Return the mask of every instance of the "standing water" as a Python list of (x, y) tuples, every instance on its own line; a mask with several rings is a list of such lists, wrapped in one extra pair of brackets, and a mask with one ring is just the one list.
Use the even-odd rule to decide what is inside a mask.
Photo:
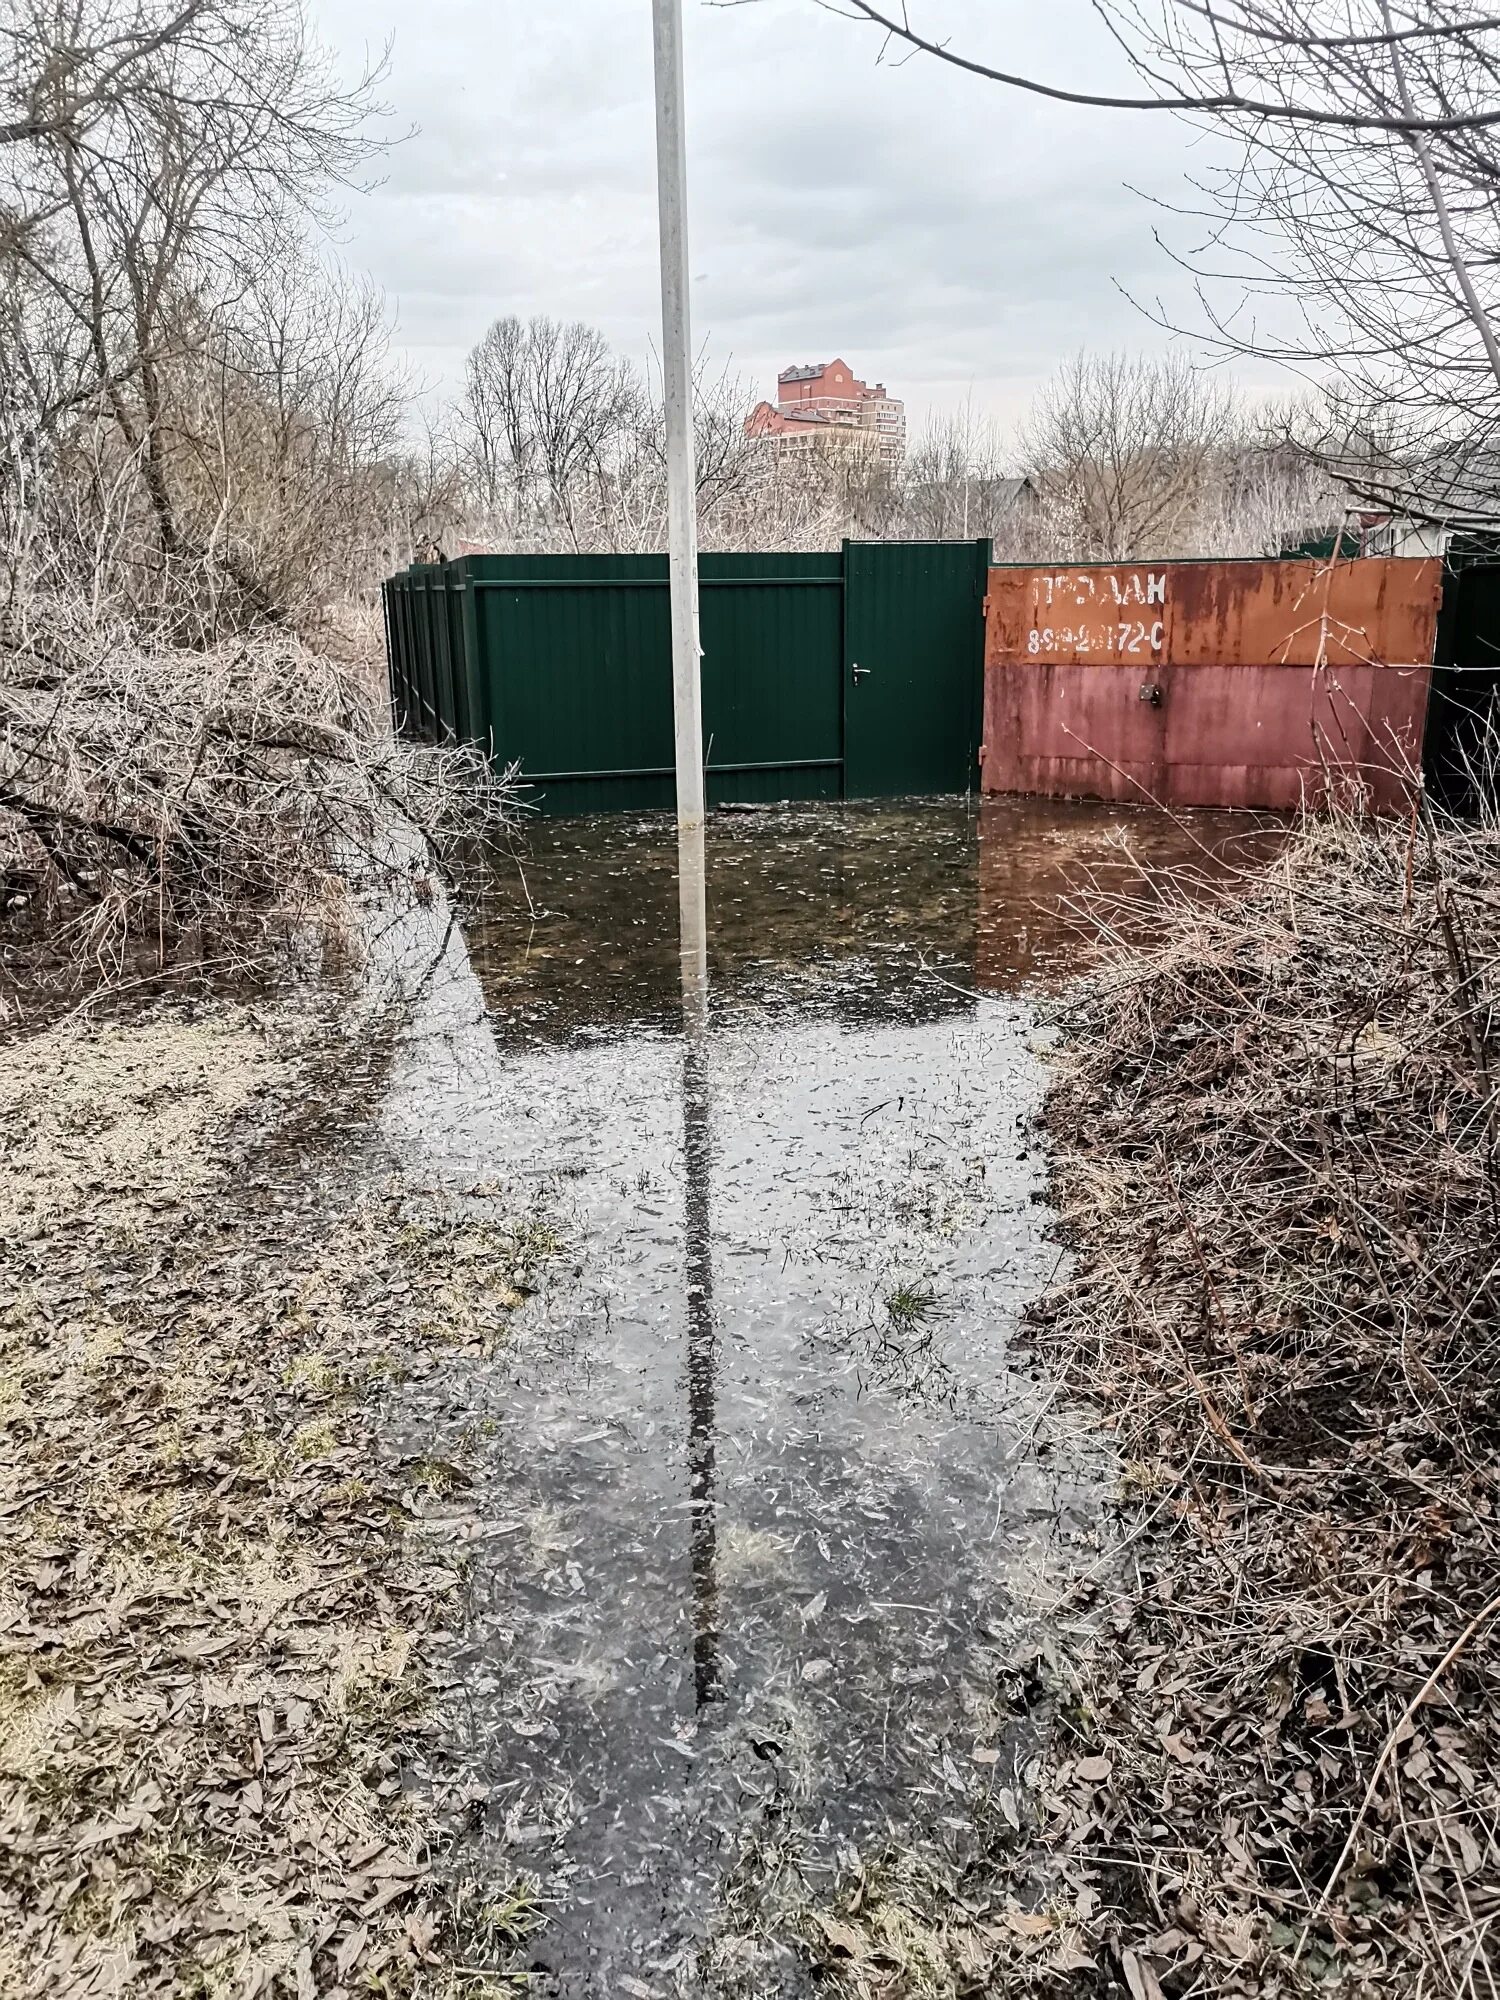
[(537, 823), (496, 867), (484, 921), (470, 927), (467, 964), (429, 996), (427, 1029), (408, 1040), (385, 1111), (387, 1135), (430, 1183), (517, 1191), (554, 1254), (495, 1360), (457, 1359), (423, 1385), (405, 1420), (472, 1482), (443, 1504), (475, 1557), (469, 1624), (450, 1664), (482, 1871), (537, 1876), (551, 1919), (532, 1950), (540, 1990), (570, 1996), (806, 1991), (786, 1913), (831, 1903), (842, 1877), (895, 1848), (964, 1862), (983, 1811), (1013, 1811), (1042, 1722), (1036, 1663), (1074, 1622), (1104, 1548), (1108, 1457), (1065, 1423), (1015, 1335), (1019, 1314), (1055, 1271), (1034, 1122), (1044, 1084), (1038, 1002), (1083, 956), (1069, 899), (1252, 858), (1277, 838), (1224, 814), (1173, 821), (1119, 809), (1008, 801), (720, 813), (708, 828), (709, 1027), (685, 1036), (678, 966), (675, 829), (664, 816)]

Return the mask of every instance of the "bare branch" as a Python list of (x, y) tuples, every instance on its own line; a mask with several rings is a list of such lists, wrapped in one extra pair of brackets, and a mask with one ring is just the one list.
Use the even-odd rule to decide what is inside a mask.
[[(1446, 133), (1483, 130), (1500, 124), (1500, 106), (1450, 114), (1408, 113), (1394, 107), (1361, 109), (1311, 102), (1292, 96), (1262, 96), (1247, 88), (1196, 89), (1175, 84), (1155, 68), (1148, 38), (1125, 33), (1117, 36), (1139, 71), (1157, 85), (1151, 95), (1135, 96), (1076, 90), (1017, 72), (1002, 70), (917, 31), (904, 10), (899, 17), (874, 0), (819, 0), (829, 11), (864, 20), (878, 27), (887, 38), (988, 81), (1063, 103), (1113, 110), (1191, 113), (1369, 131)], [(1226, 27), (1259, 40), (1272, 39), (1258, 31), (1250, 8), (1220, 10), (1195, 4), (1182, 10), (1207, 20), (1214, 31), (1214, 48), (1224, 63), (1222, 30)], [(1499, 24), (1486, 15), (1461, 28), (1423, 29), (1421, 35), (1439, 33), (1451, 39), (1488, 32)], [(1328, 49), (1356, 47), (1383, 37), (1313, 37), (1310, 46)], [(1107, 20), (1135, 23), (1129, 13), (1100, 7)], [(1301, 37), (1287, 37), (1297, 46), (1309, 46)]]

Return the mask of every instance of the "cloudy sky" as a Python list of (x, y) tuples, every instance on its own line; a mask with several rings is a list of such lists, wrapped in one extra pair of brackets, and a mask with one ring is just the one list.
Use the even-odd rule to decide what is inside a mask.
[[(1191, 312), (1184, 282), (1152, 238), (1157, 217), (1137, 189), (1181, 202), (1204, 142), (1171, 117), (1070, 109), (1013, 93), (925, 58), (882, 62), (876, 33), (809, 0), (755, 0), (728, 6), (685, 0), (694, 335), (762, 391), (784, 365), (839, 355), (907, 400), (912, 417), (973, 401), (1009, 422), (1059, 357), (1081, 346), (1148, 346), (1161, 339), (1118, 288)], [(341, 254), (376, 277), (394, 303), (402, 346), (437, 388), (457, 380), (464, 353), (494, 316), (508, 312), (587, 318), (636, 359), (645, 359), (658, 314), (649, 0), (313, 0), (320, 33), (349, 62), (392, 38), (386, 95), (398, 123), (417, 128), (391, 155), (383, 185), (351, 203)], [(1086, 0), (916, 0), (919, 21), (951, 33), (955, 46), (1077, 87), (1119, 82), (1121, 65)]]

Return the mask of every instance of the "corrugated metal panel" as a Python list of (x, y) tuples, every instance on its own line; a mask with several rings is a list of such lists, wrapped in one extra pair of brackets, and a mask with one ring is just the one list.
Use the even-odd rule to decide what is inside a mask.
[(1323, 793), (1331, 770), (1359, 771), (1378, 805), (1397, 803), (1402, 795), (1399, 772), (1417, 768), (1429, 670), (1348, 666), (1335, 670), (1271, 666), (1157, 666), (1151, 670), (1161, 705), (1141, 701), (1136, 676), (1084, 667), (1043, 663), (990, 677), (983, 784), (988, 792), (1023, 792), (1165, 804), (1290, 809)]
[(412, 577), (409, 571), (402, 580), (402, 604), (413, 733), (420, 740), (426, 740), (430, 726), (423, 680), (417, 619), (418, 605)]
[(459, 584), (451, 569), (445, 566), (440, 583), (440, 593), (436, 607), (441, 629), (442, 651), (447, 664), (447, 683), (449, 707), (447, 717), (452, 736), (461, 741), (474, 739), (476, 732), (469, 714), (463, 651), (463, 636), (459, 613)]
[(1442, 568), (1436, 559), (1370, 558), (1332, 564), (1300, 559), (1081, 566), (1069, 569), (1006, 567), (993, 570), (988, 585), (986, 662), (1035, 659), (1067, 664), (1139, 666), (1155, 658), (1178, 665), (1430, 664)]
[(414, 729), (413, 705), (409, 681), (409, 665), (405, 634), (404, 575), (392, 577), (387, 587), (389, 602), (393, 678), (398, 696), (403, 734), (412, 734)]
[(410, 699), (407, 684), (401, 602), (401, 579), (399, 575), (389, 579), (383, 587), (393, 722), (398, 734), (405, 736), (410, 733)]
[(415, 605), (411, 572), (409, 567), (400, 578), (400, 604), (407, 678), (411, 733), (419, 740), (424, 740), (427, 732), (427, 719), (421, 677), (415, 617)]
[[(666, 559), (658, 556), (468, 558), (459, 566), (477, 601), (480, 657), (498, 759), (518, 758), (543, 810), (553, 813), (669, 806), (674, 799), (670, 664), (670, 614)], [(712, 803), (838, 796), (841, 790), (840, 654), (842, 573), (836, 556), (799, 554), (705, 556), (700, 568), (705, 740)]]
[(393, 607), (395, 579), (383, 582), (381, 589), (382, 616), (388, 666), (388, 687), (392, 730), (399, 737), (405, 733), (405, 703), (402, 672), (393, 619)]
[(431, 566), (413, 564), (408, 571), (408, 584), (416, 684), (420, 716), (420, 734), (428, 741), (440, 741), (443, 735), (432, 621), (427, 579)]
[(435, 731), (438, 741), (451, 740), (456, 734), (456, 704), (447, 610), (446, 578), (442, 570), (433, 568), (423, 579), (424, 608), (433, 668)]
[(396, 577), (387, 586), (389, 626), (393, 663), (393, 680), (397, 709), (397, 726), (403, 735), (413, 735), (415, 726), (414, 706), (410, 684), (409, 656), (405, 634), (404, 578)]
[[(590, 560), (584, 573), (577, 558), (524, 557), (506, 561), (506, 575), (476, 575), (482, 616), (484, 661), (499, 755), (521, 761), (523, 776), (539, 788), (547, 811), (584, 811), (613, 806), (645, 807), (670, 802), (674, 747), (670, 687), (669, 620), (664, 559), (607, 556)], [(487, 558), (472, 566), (491, 571), (503, 559)]]
[(704, 735), (710, 804), (838, 797), (843, 792), (842, 692), (843, 576), (838, 558), (824, 555), (719, 555), (704, 558), (699, 571)]
[(1064, 570), (993, 570), (988, 592), (983, 782), (987, 791), (1284, 808), (1324, 791), (1331, 770), (1360, 774), (1377, 804), (1394, 803), (1419, 759), (1441, 575), (1436, 561), (1376, 558), (1332, 565), (1301, 561), (1105, 565)]

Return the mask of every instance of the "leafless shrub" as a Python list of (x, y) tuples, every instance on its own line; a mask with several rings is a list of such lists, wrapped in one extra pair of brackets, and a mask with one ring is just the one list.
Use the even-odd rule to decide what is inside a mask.
[(5, 897), (6, 969), (12, 983), (68, 991), (194, 965), (219, 973), (258, 971), (309, 950), (338, 955), (359, 949), (351, 893), (430, 900), (437, 877), (458, 867), (470, 846), (506, 820), (513, 793), (473, 749), (431, 750), (396, 744), (366, 675), (269, 628), (203, 649), (173, 649), (54, 602), (31, 605), (11, 620), (0, 648), (0, 871)]

